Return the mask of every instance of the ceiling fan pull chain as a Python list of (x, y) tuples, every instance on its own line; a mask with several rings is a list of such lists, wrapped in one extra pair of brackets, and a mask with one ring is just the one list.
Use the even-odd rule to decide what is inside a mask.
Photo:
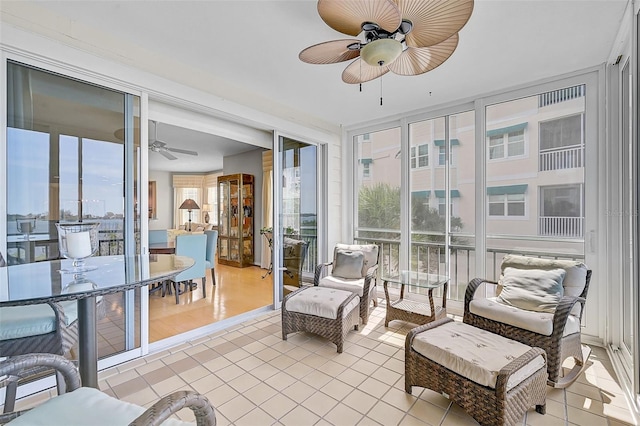
[(362, 59), (360, 59), (359, 64), (360, 71), (360, 76), (359, 91), (362, 92)]
[(383, 90), (382, 81), (383, 79), (381, 75), (380, 82), (380, 106), (384, 105), (383, 104)]

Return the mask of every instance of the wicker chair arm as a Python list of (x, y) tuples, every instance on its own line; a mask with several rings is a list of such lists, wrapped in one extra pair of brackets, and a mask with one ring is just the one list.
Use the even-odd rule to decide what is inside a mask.
[(322, 277), (326, 275), (326, 272), (327, 268), (333, 264), (333, 262), (328, 262), (330, 263), (326, 263), (318, 264), (315, 269), (314, 278), (314, 286), (318, 286), (319, 282)]
[(475, 278), (470, 281), (467, 287), (465, 292), (464, 311), (465, 315), (469, 310), (469, 304), (473, 299), (476, 291), (482, 283), (486, 283), (493, 284), (497, 284), (497, 282), (492, 281), (480, 278)]
[(363, 288), (363, 295), (368, 295), (370, 290), (370, 284), (372, 279), (377, 279), (377, 273), (378, 265), (376, 264), (368, 269), (367, 273), (365, 277)]
[(216, 426), (215, 410), (208, 399), (204, 396), (192, 391), (177, 391), (164, 397), (149, 408), (141, 415), (132, 422), (129, 426), (156, 426), (161, 424), (175, 413), (184, 408), (189, 408), (193, 410), (196, 418), (196, 424), (199, 426)]
[(580, 321), (586, 300), (581, 297), (563, 296), (556, 308), (553, 319), (553, 327), (552, 336), (558, 336), (559, 339), (563, 333), (571, 311), (576, 303), (581, 303)]
[(495, 389), (498, 400), (502, 401), (506, 399), (507, 385), (510, 376), (526, 365), (540, 355), (542, 355), (546, 364), (546, 353), (543, 349), (536, 347), (532, 347), (531, 349), (521, 356), (512, 361), (500, 370), (497, 377)]
[(445, 317), (414, 328), (410, 330), (407, 334), (405, 341), (405, 354), (409, 353), (411, 349), (413, 341), (416, 335), (420, 333), (431, 329), (439, 326), (446, 323), (453, 321), (453, 318)]

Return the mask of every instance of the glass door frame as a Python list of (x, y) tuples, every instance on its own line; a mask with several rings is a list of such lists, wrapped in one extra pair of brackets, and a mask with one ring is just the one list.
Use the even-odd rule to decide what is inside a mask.
[(274, 131), (273, 140), (273, 185), (272, 189), (273, 209), (273, 230), (272, 251), (273, 281), (273, 306), (275, 310), (280, 309), (283, 298), (282, 293), (283, 286), (282, 273), (284, 269), (283, 258), (283, 229), (280, 225), (281, 215), (283, 211), (283, 170), (282, 147), (281, 143), (284, 138), (291, 139), (303, 144), (316, 147), (316, 174), (317, 190), (316, 199), (317, 231), (317, 243), (318, 263), (325, 261), (327, 234), (326, 218), (327, 214), (327, 184), (326, 180), (327, 160), (327, 144), (311, 141), (307, 138), (278, 131)]
[[(146, 94), (140, 90), (133, 90), (131, 86), (119, 84), (114, 80), (106, 80), (101, 75), (61, 63), (29, 56), (24, 56), (18, 53), (1, 50), (0, 55), (0, 86), (7, 88), (7, 65), (9, 61), (15, 62), (47, 72), (57, 74), (64, 78), (74, 79), (86, 84), (94, 85), (119, 92), (130, 99), (132, 95), (140, 98), (140, 123), (146, 122)], [(138, 358), (148, 352), (148, 314), (145, 310), (146, 292), (140, 290), (141, 306), (139, 327), (136, 331), (132, 311), (125, 318), (125, 344), (132, 342), (136, 332), (140, 332), (140, 346), (111, 355), (99, 360), (98, 365), (98, 370), (102, 370), (132, 359)], [(7, 164), (7, 118), (5, 112), (0, 117), (0, 170), (6, 170)], [(138, 175), (134, 176), (134, 165), (132, 159), (133, 152), (130, 148), (125, 157), (125, 173), (126, 179), (134, 178), (142, 186), (147, 179), (146, 169), (138, 169)], [(138, 167), (146, 161), (146, 129), (141, 128), (140, 152), (137, 153)], [(0, 251), (6, 254), (7, 244), (7, 231), (6, 220), (0, 220)], [(125, 210), (128, 214), (125, 219), (124, 229), (134, 229), (136, 219), (132, 215), (134, 208), (132, 201), (131, 206), (125, 206)], [(7, 183), (6, 174), (0, 172), (0, 199), (6, 200), (7, 194), (6, 187)], [(134, 290), (130, 290), (130, 294), (123, 294), (123, 300), (127, 307), (133, 307)], [(6, 107), (8, 99), (7, 90), (0, 90), (0, 103)], [(7, 206), (4, 202), (0, 207), (0, 217), (6, 218), (7, 212)], [(146, 197), (142, 197), (141, 209), (146, 209)], [(146, 221), (141, 221), (140, 236), (146, 226)], [(133, 195), (133, 184), (127, 191), (127, 196)], [(130, 108), (132, 102), (127, 102)], [(129, 144), (132, 149), (134, 144)], [(139, 187), (136, 192), (141, 192)]]

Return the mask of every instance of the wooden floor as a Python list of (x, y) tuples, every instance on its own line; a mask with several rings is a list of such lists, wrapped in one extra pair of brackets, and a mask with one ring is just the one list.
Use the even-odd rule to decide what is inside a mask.
[(212, 280), (208, 269), (206, 278), (207, 296), (203, 298), (201, 280), (195, 280), (198, 284), (197, 289), (180, 294), (180, 303), (176, 304), (174, 295), (167, 295), (163, 298), (158, 290), (149, 295), (149, 341), (154, 342), (246, 312), (269, 305), (273, 303), (273, 283), (271, 275), (261, 278), (265, 271), (256, 266), (240, 268), (217, 264), (215, 268), (216, 280), (216, 286), (212, 286)]

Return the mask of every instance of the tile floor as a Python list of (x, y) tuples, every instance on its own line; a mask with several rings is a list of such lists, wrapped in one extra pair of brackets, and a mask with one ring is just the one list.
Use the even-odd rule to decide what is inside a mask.
[[(414, 387), (412, 396), (404, 392), (404, 337), (412, 325), (396, 321), (384, 328), (384, 303), (372, 312), (368, 326), (350, 332), (342, 354), (337, 354), (335, 345), (322, 338), (306, 333), (291, 334), (286, 342), (281, 339), (280, 312), (274, 312), (218, 333), (102, 371), (99, 377), (101, 390), (118, 398), (148, 407), (162, 396), (177, 390), (194, 390), (207, 396), (216, 408), (218, 425), (435, 425), (473, 425), (478, 424), (455, 404), (435, 392)], [(594, 346), (587, 371), (570, 388), (563, 390), (548, 389), (547, 414), (543, 416), (530, 409), (523, 419), (523, 425), (629, 425), (634, 421), (605, 351)], [(50, 396), (46, 393), (20, 400), (19, 405), (27, 406)], [(176, 416), (185, 420), (194, 420), (190, 410), (183, 410)]]

